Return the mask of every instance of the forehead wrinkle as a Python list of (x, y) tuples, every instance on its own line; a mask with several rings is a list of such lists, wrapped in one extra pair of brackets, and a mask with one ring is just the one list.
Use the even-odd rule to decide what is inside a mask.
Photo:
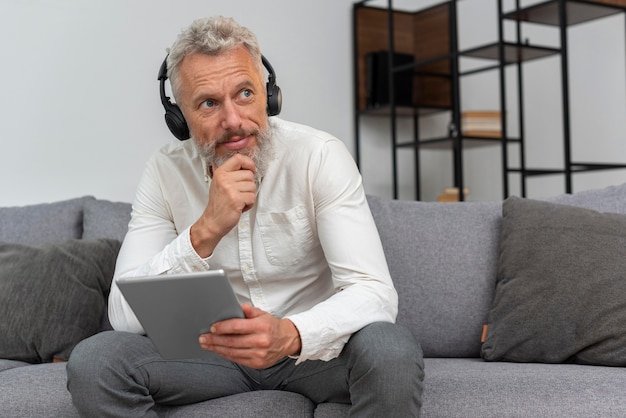
[(252, 77), (244, 69), (237, 69), (228, 74), (222, 75), (218, 77), (214, 77), (204, 74), (196, 74), (190, 84), (194, 86), (192, 92), (191, 99), (194, 104), (202, 99), (211, 98), (219, 99), (230, 94), (236, 94), (244, 88), (255, 88), (257, 87)]
[(259, 73), (258, 68), (249, 52), (242, 48), (235, 48), (217, 56), (213, 56), (201, 54), (190, 54), (182, 60), (179, 69), (179, 75), (181, 82), (181, 99), (188, 102), (190, 106), (195, 108), (200, 103), (208, 99), (221, 100), (226, 96), (233, 94), (232, 89), (236, 89), (235, 95), (242, 86), (251, 86), (253, 91), (262, 95), (264, 91), (263, 73)]

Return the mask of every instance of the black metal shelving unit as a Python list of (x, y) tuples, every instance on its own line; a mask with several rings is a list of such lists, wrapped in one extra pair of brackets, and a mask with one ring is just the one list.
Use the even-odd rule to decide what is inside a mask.
[[(565, 193), (573, 192), (573, 174), (592, 171), (622, 169), (626, 168), (626, 163), (591, 163), (572, 160), (570, 108), (570, 93), (568, 59), (569, 53), (568, 28), (574, 25), (626, 12), (626, 0), (551, 0), (539, 2), (527, 7), (521, 8), (518, 0), (514, 11), (502, 11), (502, 0), (499, 0), (499, 24), (502, 31), (503, 22), (507, 20), (515, 22), (517, 26), (517, 38), (515, 43), (500, 41), (504, 46), (504, 53), (496, 52), (494, 45), (483, 46), (464, 53), (471, 56), (500, 61), (501, 65), (514, 64), (518, 65), (517, 76), (520, 89), (518, 96), (523, 100), (523, 62), (552, 55), (560, 55), (561, 72), (563, 143), (563, 166), (556, 168), (529, 168), (525, 161), (525, 148), (526, 138), (522, 131), (519, 139), (521, 148), (520, 152), (522, 161), (518, 168), (509, 167), (503, 170), (506, 176), (510, 173), (520, 173), (520, 188), (522, 197), (526, 195), (527, 187), (527, 179), (531, 177), (553, 175), (563, 175)], [(553, 26), (559, 31), (559, 48), (550, 48), (522, 43), (520, 26), (525, 23)], [(524, 106), (520, 100), (520, 128), (524, 127)], [(506, 198), (509, 194), (506, 180), (503, 193)], [(502, 138), (506, 142), (506, 134)], [(503, 55), (504, 59), (499, 58)]]
[[(493, 43), (461, 51), (458, 49), (457, 18), (457, 0), (450, 0), (415, 12), (395, 11), (391, 0), (384, 9), (368, 6), (368, 0), (363, 0), (353, 5), (355, 97), (356, 109), (355, 114), (356, 158), (359, 165), (361, 160), (360, 133), (360, 118), (368, 116), (384, 116), (390, 118), (393, 198), (398, 198), (398, 181), (397, 150), (404, 148), (413, 149), (416, 181), (415, 199), (420, 200), (420, 179), (419, 152), (424, 146), (452, 149), (454, 186), (459, 189), (459, 201), (464, 199), (463, 150), (472, 146), (500, 145), (502, 157), (503, 198), (509, 195), (509, 173), (519, 174), (521, 195), (526, 196), (528, 178), (533, 176), (564, 175), (566, 193), (572, 193), (572, 175), (582, 171), (626, 169), (626, 163), (591, 163), (572, 160), (569, 99), (568, 42), (567, 31), (569, 26), (625, 12), (626, 0), (547, 0), (522, 8), (517, 0), (514, 10), (503, 11), (503, 0), (498, 0), (498, 39)], [(561, 68), (564, 165), (556, 168), (529, 168), (525, 155), (523, 66), (526, 62), (555, 55), (560, 56)], [(499, 138), (464, 137), (461, 132), (460, 85), (462, 77), (484, 71), (497, 71), (500, 91), (500, 105), (502, 132)], [(368, 108), (364, 101), (364, 73), (363, 60), (366, 53), (378, 49), (390, 50), (387, 73), (397, 75), (404, 71), (411, 71), (416, 82), (426, 93), (414, 94), (415, 104), (409, 107), (396, 105), (394, 98), (395, 76), (388, 77), (389, 105), (374, 109)], [(450, 112), (450, 126), (447, 137), (419, 139), (419, 119), (421, 115), (442, 111)], [(506, 67), (516, 65), (518, 106), (519, 136), (510, 137), (507, 127), (507, 106)], [(559, 31), (559, 47), (549, 47), (522, 42), (521, 27), (525, 23), (555, 26)], [(413, 118), (414, 137), (404, 141), (398, 141), (397, 120), (400, 116)], [(485, 60), (486, 65), (464, 72), (460, 70), (459, 61), (463, 56)], [(415, 53), (415, 63), (393, 66), (392, 54), (397, 51)], [(504, 21), (513, 21), (516, 26), (516, 38), (514, 42), (504, 40)], [(512, 143), (520, 146), (519, 161), (513, 165), (509, 159), (509, 147)], [(438, 43), (424, 54), (417, 43)], [(369, 32), (362, 28), (369, 23), (377, 28)], [(407, 46), (406, 39), (413, 36), (413, 45)], [(424, 88), (428, 80), (432, 83), (431, 89)], [(447, 34), (441, 33), (442, 26)]]

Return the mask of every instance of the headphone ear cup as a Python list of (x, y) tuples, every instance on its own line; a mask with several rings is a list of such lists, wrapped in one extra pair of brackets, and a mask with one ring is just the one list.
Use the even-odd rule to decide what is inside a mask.
[(272, 66), (265, 56), (261, 55), (262, 63), (268, 72), (268, 82), (266, 83), (267, 103), (267, 114), (270, 116), (274, 116), (279, 114), (281, 110), (282, 104), (282, 93), (280, 89), (276, 84), (276, 76)]
[(165, 121), (168, 127), (171, 132), (178, 140), (182, 141), (186, 140), (190, 138), (190, 134), (188, 126), (180, 108), (176, 104), (168, 103), (165, 107)]
[(267, 112), (269, 116), (275, 116), (279, 114), (281, 110), (282, 104), (282, 93), (280, 89), (277, 85), (268, 82), (266, 86), (267, 92)]
[(167, 79), (167, 55), (159, 70), (158, 77), (160, 84), (159, 89), (161, 102), (165, 111), (164, 119), (170, 131), (175, 137), (181, 141), (189, 139), (190, 135), (189, 129), (187, 123), (179, 106), (171, 102), (165, 91), (165, 82)]

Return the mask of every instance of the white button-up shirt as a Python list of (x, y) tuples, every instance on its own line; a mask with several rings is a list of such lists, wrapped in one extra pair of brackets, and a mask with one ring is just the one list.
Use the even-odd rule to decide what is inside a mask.
[(278, 317), (290, 319), (298, 329), (302, 344), (299, 362), (309, 359), (328, 360), (338, 356), (350, 336), (367, 324), (379, 321), (394, 322), (397, 314), (397, 295), (391, 280), (378, 233), (368, 206), (359, 173), (352, 158), (342, 142), (327, 133), (276, 118), (270, 118), (275, 155), (261, 182), (254, 207), (242, 215), (237, 226), (221, 240), (210, 257), (203, 259), (197, 255), (190, 242), (189, 230), (207, 206), (210, 183), (205, 164), (192, 140), (165, 146), (151, 158), (140, 181), (127, 234), (120, 252), (109, 300), (109, 317), (114, 329), (140, 333), (144, 331), (114, 281), (121, 277), (201, 271), (211, 269), (224, 269), (240, 302), (247, 302)]

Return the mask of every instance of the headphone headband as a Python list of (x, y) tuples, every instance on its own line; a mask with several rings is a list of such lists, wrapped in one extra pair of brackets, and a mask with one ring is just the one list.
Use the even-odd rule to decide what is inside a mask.
[[(160, 94), (161, 102), (165, 110), (164, 118), (169, 129), (176, 138), (182, 141), (186, 140), (190, 138), (190, 133), (189, 128), (180, 107), (176, 104), (171, 102), (165, 91), (165, 81), (168, 79), (167, 74), (167, 55), (160, 67), (158, 74), (158, 79), (160, 83)], [(280, 113), (282, 105), (282, 93), (280, 89), (276, 84), (276, 75), (272, 66), (265, 56), (261, 55), (263, 65), (268, 72), (268, 80), (266, 85), (267, 103), (267, 112), (268, 116), (274, 116)]]

